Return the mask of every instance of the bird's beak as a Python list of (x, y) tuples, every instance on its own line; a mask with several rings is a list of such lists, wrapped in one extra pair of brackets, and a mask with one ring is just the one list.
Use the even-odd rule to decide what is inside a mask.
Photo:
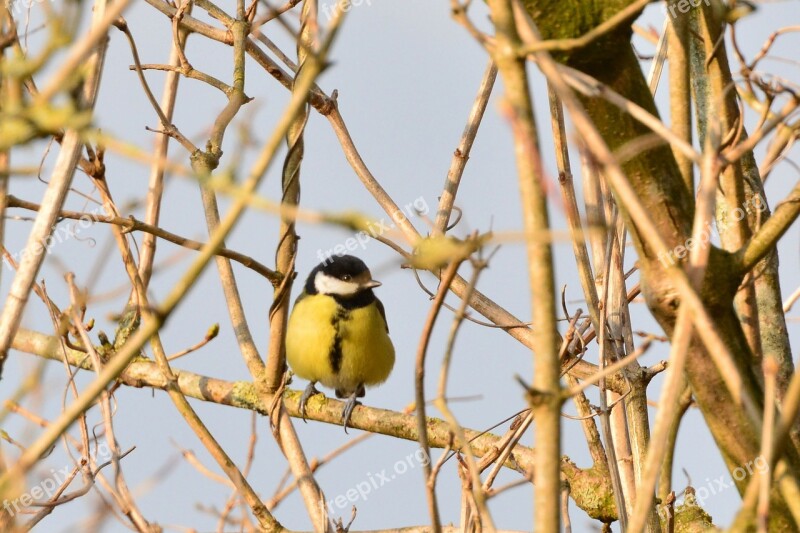
[(376, 280), (370, 280), (366, 282), (361, 286), (364, 289), (370, 289), (378, 287), (382, 285), (382, 283)]

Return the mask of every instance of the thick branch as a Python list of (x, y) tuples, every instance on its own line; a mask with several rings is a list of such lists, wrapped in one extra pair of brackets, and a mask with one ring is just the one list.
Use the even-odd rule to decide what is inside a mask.
[[(232, 382), (176, 369), (172, 369), (178, 381), (174, 384), (184, 396), (204, 401), (254, 411), (266, 416), (269, 412), (271, 398), (258, 394), (253, 382)], [(598, 520), (609, 521), (616, 519), (610, 487), (607, 483), (607, 473), (594, 468), (580, 469), (564, 456), (561, 460), (561, 471), (573, 487), (571, 495), (579, 507)], [(416, 442), (419, 435), (416, 416), (393, 411), (358, 405), (353, 411), (350, 427)], [(70, 365), (89, 370), (93, 369), (91, 361), (86, 353), (71, 349), (62, 350), (60, 342), (57, 338), (21, 328), (14, 340), (12, 347), (22, 352), (53, 360), (62, 361), (64, 353)], [(165, 391), (170, 384), (155, 362), (138, 357), (118, 376), (118, 381), (126, 385), (139, 388), (148, 387)], [(339, 426), (341, 422), (342, 402), (316, 394), (308, 402), (306, 418)], [(465, 433), (475, 456), (483, 457), (495, 452), (502, 437), (480, 431), (465, 429)], [(444, 449), (451, 443), (451, 431), (448, 422), (435, 418), (426, 418), (426, 426), (430, 447)], [(534, 450), (518, 444), (504, 466), (513, 470), (531, 472), (533, 468)], [(301, 391), (288, 390), (284, 394), (285, 407), (290, 416), (300, 419), (299, 404)], [(456, 442), (452, 448), (457, 451), (464, 444)]]
[(774, 212), (738, 253), (739, 267), (742, 272), (748, 272), (762, 259), (774, 249), (778, 241), (795, 221), (800, 213), (800, 182), (798, 182), (786, 199), (777, 206)]

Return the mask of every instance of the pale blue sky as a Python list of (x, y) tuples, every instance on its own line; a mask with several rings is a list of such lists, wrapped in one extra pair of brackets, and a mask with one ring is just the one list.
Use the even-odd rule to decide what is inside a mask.
[[(367, 165), (398, 204), (435, 205), (487, 61), (486, 53), (450, 17), (450, 2), (438, 0), (365, 0), (351, 12), (332, 53), (332, 64), (318, 83), (328, 93), (338, 88), (340, 110)], [(185, 464), (175, 443), (192, 450), (214, 473), (219, 471), (163, 392), (123, 388), (118, 391), (117, 435), (123, 448), (138, 447), (123, 463), (130, 487), (143, 487), (138, 500), (146, 517), (163, 525), (178, 524), (204, 531), (216, 528), (216, 519), (195, 506), (221, 507), (229, 492)], [(330, 501), (385, 471), (391, 481), (358, 501), (357, 530), (429, 523), (416, 444), (376, 435), (318, 472), (317, 478)], [(531, 353), (505, 333), (466, 322), (457, 342), (449, 395), (482, 397), (452, 404), (462, 426), (477, 429), (488, 427), (526, 406), (515, 375), (531, 381)], [(496, 105), (503, 86), (498, 82), (465, 173), (457, 203), (465, 214), (455, 233), (520, 230), (521, 219), (510, 132)], [(384, 284), (377, 292), (385, 304), (398, 359), (388, 383), (367, 393), (365, 404), (399, 411), (413, 400), (414, 353), (430, 302), (394, 252), (376, 241), (357, 252)], [(197, 342), (213, 322), (222, 325), (219, 338), (174, 366), (229, 380), (249, 378), (233, 336), (213, 264), (162, 330), (167, 350), (173, 353)], [(380, 219), (385, 216), (350, 169), (326, 120), (313, 112), (308, 124), (302, 177), (303, 207), (331, 211), (357, 210)], [(128, 65), (132, 62), (126, 40), (113, 30), (95, 121), (106, 131), (146, 150), (151, 146), (156, 118)], [(42, 273), (52, 297), (64, 307), (67, 301), (58, 255), (96, 295), (119, 287), (125, 280), (113, 247), (102, 275), (89, 279), (108, 244), (108, 228), (94, 227), (58, 247)], [(505, 244), (482, 277), (478, 288), (525, 321), (530, 313), (524, 250), (520, 244)], [(727, 473), (697, 410), (685, 416), (675, 463), (699, 487)], [(255, 145), (266, 138), (287, 99), (287, 91), (250, 61), (245, 92), (254, 99), (238, 118), (252, 122)], [(196, 183), (174, 175), (168, 181), (161, 226), (183, 236), (202, 239), (206, 230)], [(220, 93), (192, 80), (183, 80), (174, 124), (198, 143), (225, 102)], [(165, 62), (170, 37), (168, 19), (143, 3), (135, 3), (125, 15), (145, 63)], [(250, 431), (250, 413), (200, 402), (192, 403), (233, 459), (243, 464)], [(227, 245), (272, 265), (278, 227), (273, 216), (255, 211), (243, 218)], [(267, 349), (267, 314), (272, 291), (268, 283), (252, 272), (234, 265), (250, 324), (260, 350)], [(259, 417), (256, 461), (249, 480), (267, 498), (286, 469), (263, 418)], [(740, 41), (752, 54), (775, 27), (797, 22), (796, 2), (765, 3), (747, 22)], [(120, 206), (145, 194), (148, 168), (111, 153), (107, 158), (109, 184)], [(327, 250), (353, 236), (341, 229), (299, 223), (300, 245), (297, 268), (301, 280), (318, 261), (317, 250)], [(489, 502), (497, 528), (530, 530), (532, 488), (518, 487)], [(194, 67), (226, 81), (230, 80), (231, 48), (192, 36), (186, 53)], [(312, 422), (296, 426), (309, 457), (321, 456), (359, 434), (344, 435), (341, 427)], [(556, 243), (557, 286), (565, 285), (572, 307), (584, 306), (569, 242)], [(443, 523), (459, 521), (460, 488), (452, 460), (439, 477), (438, 492)], [(530, 68), (548, 173), (554, 175), (546, 95), (540, 75)], [(782, 282), (785, 296), (797, 287), (798, 233), (794, 227), (782, 242)], [(579, 422), (563, 419), (564, 452), (582, 467), (590, 464)], [(452, 313), (445, 312), (434, 334), (429, 354), (428, 395), (432, 395)], [(738, 499), (734, 488), (706, 500), (705, 507), (719, 525), (728, 524)], [(64, 530), (90, 508), (77, 504), (59, 508), (39, 526), (44, 531)], [(310, 528), (300, 499), (293, 494), (274, 513), (289, 528)], [(184, 252), (181, 261), (156, 275), (151, 290), (157, 302), (181, 275), (193, 252)], [(61, 366), (50, 363), (45, 380), (51, 397), (43, 413), (55, 417), (65, 381)], [(0, 384), (0, 396), (6, 398), (15, 387), (22, 368), (31, 368), (32, 357), (13, 354)], [(239, 162), (231, 160), (241, 139), (232, 127), (226, 137), (221, 167), (238, 166), (242, 178), (256, 150), (249, 148)], [(772, 203), (797, 180), (796, 171), (784, 164), (769, 178), (768, 195)], [(45, 186), (31, 178), (13, 178), (12, 194), (38, 201)], [(40, 302), (32, 300), (23, 326), (49, 332), (50, 326)], [(7, 248), (22, 248), (30, 223), (7, 222)], [(114, 331), (106, 315), (120, 310), (120, 298), (90, 310), (102, 330)], [(660, 332), (642, 303), (632, 305), (635, 329)], [(13, 153), (15, 164), (36, 164), (43, 153), (43, 144)], [(270, 171), (260, 193), (279, 199), (279, 163)], [(555, 229), (566, 228), (554, 179), (550, 211)], [(655, 5), (637, 22), (661, 29), (664, 9)], [(797, 64), (771, 61), (763, 65), (797, 80)], [(288, 50), (289, 40), (278, 24), (269, 24), (266, 34)], [(574, 530), (585, 531), (592, 523), (577, 507), (571, 510)], [(655, 346), (643, 360), (650, 365), (668, 354), (668, 346)], [(59, 449), (46, 463), (47, 470), (68, 464)], [(67, 202), (71, 209), (93, 209), (74, 193)], [(24, 443), (34, 438), (19, 433), (19, 418), (6, 429)], [(477, 23), (488, 30), (483, 4), (474, 4)], [(798, 38), (789, 36), (780, 49), (791, 58)], [(160, 94), (162, 73), (146, 74), (156, 94)], [(91, 192), (89, 181), (78, 173), (74, 183), (78, 191)], [(170, 257), (179, 248), (160, 242), (160, 258)], [(174, 144), (170, 156), (186, 165), (186, 154)], [(649, 56), (654, 48), (637, 38), (637, 50)], [(796, 320), (789, 326), (794, 346), (800, 334)], [(503, 473), (496, 486), (517, 478), (514, 473)], [(103, 531), (125, 530), (112, 519)], [(3, 270), (2, 289), (7, 291), (11, 273)], [(411, 221), (424, 233), (427, 223), (417, 217)], [(686, 479), (678, 473), (675, 487), (685, 487)], [(653, 400), (659, 397), (657, 379), (650, 392)], [(55, 158), (52, 152), (44, 164), (49, 171)], [(530, 446), (535, 440), (528, 434), (522, 443)], [(231, 12), (231, 1), (219, 5)], [(667, 102), (661, 89), (658, 104)], [(398, 462), (409, 466), (402, 474)]]

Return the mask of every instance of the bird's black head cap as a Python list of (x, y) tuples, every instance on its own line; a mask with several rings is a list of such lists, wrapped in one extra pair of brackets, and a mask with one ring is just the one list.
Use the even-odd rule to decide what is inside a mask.
[(345, 281), (355, 278), (369, 271), (367, 265), (360, 259), (351, 255), (343, 255), (341, 256), (333, 255), (315, 267), (310, 273), (306, 281), (305, 290), (307, 294), (316, 294), (317, 290), (315, 284), (316, 275), (320, 272), (332, 277)]

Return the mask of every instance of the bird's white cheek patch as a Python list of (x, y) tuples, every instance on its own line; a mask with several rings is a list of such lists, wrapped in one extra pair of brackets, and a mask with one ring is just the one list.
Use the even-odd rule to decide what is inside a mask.
[(359, 288), (357, 284), (350, 282), (345, 282), (336, 278), (327, 275), (321, 272), (318, 272), (315, 278), (315, 287), (320, 294), (332, 294), (345, 296), (355, 294)]

